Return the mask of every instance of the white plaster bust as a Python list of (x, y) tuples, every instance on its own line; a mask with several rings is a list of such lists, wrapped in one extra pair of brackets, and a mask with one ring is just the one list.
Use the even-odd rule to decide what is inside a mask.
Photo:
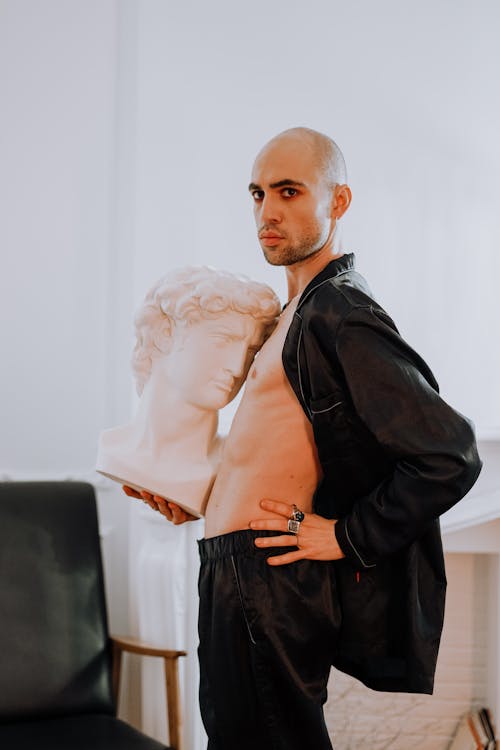
[(103, 431), (99, 440), (97, 471), (138, 491), (143, 489), (173, 501), (193, 515), (202, 517), (220, 460), (223, 440), (218, 433), (218, 410), (230, 402), (240, 390), (255, 355), (274, 328), (280, 311), (280, 302), (270, 287), (243, 277), (206, 267), (188, 267), (171, 272), (157, 282), (148, 293), (135, 319), (136, 341), (132, 361), (140, 401), (132, 423)]

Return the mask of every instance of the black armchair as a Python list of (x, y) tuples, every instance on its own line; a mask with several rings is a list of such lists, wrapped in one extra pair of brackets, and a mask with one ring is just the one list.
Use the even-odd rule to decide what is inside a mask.
[(126, 638), (110, 638), (108, 631), (94, 489), (90, 484), (75, 482), (1, 482), (0, 487), (0, 748), (6, 750), (167, 750), (164, 745), (148, 737), (116, 717), (116, 709), (121, 657), (123, 651), (159, 656), (165, 660), (170, 750), (179, 750), (178, 660), (185, 652), (153, 648)]

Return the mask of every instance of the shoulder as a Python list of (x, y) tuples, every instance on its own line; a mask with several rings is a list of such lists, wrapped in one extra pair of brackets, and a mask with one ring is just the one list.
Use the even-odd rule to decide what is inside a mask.
[(361, 319), (372, 320), (374, 316), (397, 331), (396, 326), (390, 317), (375, 299), (365, 278), (355, 270), (350, 270), (346, 272), (322, 281), (317, 286), (313, 286), (305, 299), (300, 303), (297, 311), (302, 319), (304, 326), (312, 332), (317, 329), (327, 327), (330, 332), (335, 331), (346, 321)]
[(336, 363), (344, 370), (354, 366), (357, 379), (366, 380), (366, 374), (377, 370), (386, 373), (388, 381), (390, 372), (413, 370), (417, 369), (434, 390), (438, 392), (438, 385), (431, 370), (424, 360), (401, 335), (394, 321), (373, 297), (362, 276), (354, 272), (331, 279), (317, 287), (303, 305), (302, 322), (303, 338), (308, 347), (327, 355), (330, 362)]

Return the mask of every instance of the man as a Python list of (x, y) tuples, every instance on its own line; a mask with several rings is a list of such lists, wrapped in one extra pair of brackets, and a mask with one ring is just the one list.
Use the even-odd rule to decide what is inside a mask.
[[(341, 255), (334, 246), (336, 224), (351, 204), (343, 157), (335, 143), (323, 135), (302, 127), (282, 132), (262, 149), (254, 164), (250, 186), (260, 243), (268, 263), (285, 266), (289, 298), (276, 329), (252, 364), (207, 509), (205, 539), (200, 541), (200, 703), (211, 750), (326, 750), (331, 747), (322, 712), (331, 663), (377, 690), (431, 692), (442, 622), (446, 583), (437, 517), (464, 496), (476, 479), (481, 467), (470, 423), (439, 398), (436, 382), (426, 364), (400, 337), (392, 321), (373, 299), (365, 282), (354, 269), (353, 255)], [(175, 523), (187, 520), (181, 510), (156, 498), (161, 510)]]

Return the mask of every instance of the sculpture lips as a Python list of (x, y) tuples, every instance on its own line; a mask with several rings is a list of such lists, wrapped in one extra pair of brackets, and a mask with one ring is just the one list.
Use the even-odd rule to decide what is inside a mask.
[(230, 391), (231, 391), (233, 387), (233, 383), (229, 383), (220, 381), (214, 381), (214, 385), (217, 387), (229, 392)]

